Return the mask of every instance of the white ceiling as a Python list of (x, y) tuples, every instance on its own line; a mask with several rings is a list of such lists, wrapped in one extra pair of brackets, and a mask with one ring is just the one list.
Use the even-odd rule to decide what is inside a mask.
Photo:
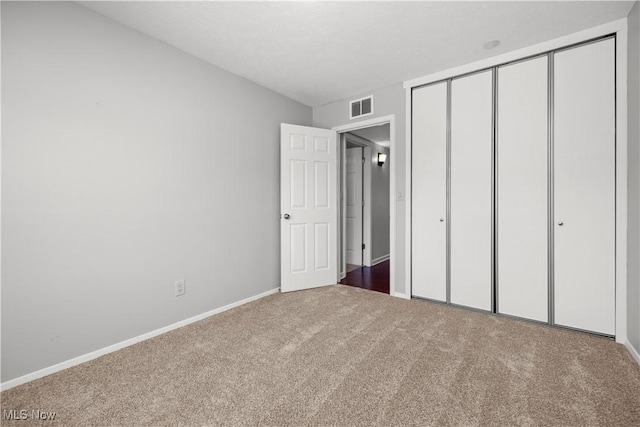
[(373, 126), (348, 132), (350, 133), (382, 146), (386, 147), (390, 147), (390, 126), (387, 122), (387, 124), (377, 126)]
[[(627, 16), (634, 2), (603, 1), (503, 2), (416, 1), (412, 2), (384, 1), (350, 2), (133, 2), (117, 1), (113, 2), (81, 2), (84, 6), (227, 70), (312, 107), (355, 96), (376, 89), (551, 39)], [(482, 48), (484, 43), (495, 39), (502, 41), (498, 48), (489, 51)]]

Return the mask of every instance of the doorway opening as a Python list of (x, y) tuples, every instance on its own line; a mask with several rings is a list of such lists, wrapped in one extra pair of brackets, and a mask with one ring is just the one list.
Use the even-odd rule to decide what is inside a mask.
[(389, 161), (391, 154), (391, 124), (388, 122), (341, 132), (339, 136), (340, 150), (339, 162), (340, 166), (341, 198), (340, 233), (340, 283), (390, 294), (390, 258), (392, 242), (391, 235), (391, 166)]

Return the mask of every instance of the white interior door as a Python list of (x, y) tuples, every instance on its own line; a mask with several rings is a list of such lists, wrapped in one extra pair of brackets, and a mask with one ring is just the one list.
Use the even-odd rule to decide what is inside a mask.
[(348, 264), (359, 265), (363, 265), (363, 252), (362, 248), (363, 238), (363, 207), (362, 203), (363, 197), (363, 147), (347, 148), (346, 161), (346, 261)]
[(555, 53), (554, 110), (554, 212), (555, 324), (612, 335), (615, 329), (615, 40), (613, 38)]
[(548, 84), (548, 56), (533, 59), (498, 68), (498, 136), (497, 141), (498, 237), (498, 312), (544, 322), (548, 320), (548, 128)]
[(492, 71), (486, 71), (453, 80), (451, 84), (451, 107), (450, 210), (450, 295), (452, 303), (490, 311), (492, 307), (492, 137), (493, 130), (492, 117)]
[(412, 98), (412, 183), (412, 295), (446, 302), (446, 258), (447, 254), (446, 239), (447, 193), (447, 83), (443, 82), (413, 90)]
[(287, 124), (281, 124), (281, 292), (312, 288), (336, 283), (338, 267), (337, 240), (338, 213), (337, 180), (337, 135), (335, 131)]

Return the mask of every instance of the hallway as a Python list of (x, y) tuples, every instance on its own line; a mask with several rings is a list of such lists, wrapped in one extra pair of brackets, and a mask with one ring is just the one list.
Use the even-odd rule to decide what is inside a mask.
[(383, 293), (389, 294), (389, 278), (390, 276), (389, 271), (390, 261), (388, 260), (372, 267), (358, 266), (353, 270), (348, 272), (346, 276), (340, 283), (346, 285), (358, 287)]

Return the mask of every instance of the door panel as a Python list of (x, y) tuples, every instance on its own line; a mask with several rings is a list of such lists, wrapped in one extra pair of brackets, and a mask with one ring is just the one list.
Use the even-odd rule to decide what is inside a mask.
[(450, 231), (450, 290), (452, 303), (491, 311), (492, 283), (492, 94), (492, 71), (486, 71), (469, 76), (453, 80), (451, 91), (451, 124)]
[(335, 131), (285, 124), (281, 124), (281, 291), (284, 292), (333, 284), (337, 282), (337, 181), (337, 136)]
[(330, 191), (329, 186), (330, 182), (328, 174), (329, 174), (329, 163), (325, 161), (316, 161), (314, 164), (315, 178), (314, 176), (315, 190), (314, 194), (315, 198), (315, 208), (329, 208), (329, 195)]
[(412, 99), (412, 188), (412, 295), (446, 302), (446, 252), (447, 178), (447, 83), (443, 82), (413, 90)]
[(498, 227), (497, 231), (498, 253), (498, 312), (515, 316), (546, 322), (548, 318), (548, 128), (548, 60), (546, 56), (498, 68), (498, 128), (497, 149)]
[(329, 246), (330, 238), (329, 234), (330, 230), (330, 225), (327, 223), (315, 223), (315, 245), (316, 243), (315, 252), (315, 267), (316, 271), (328, 269), (330, 265), (329, 258), (331, 253)]
[(363, 194), (362, 177), (363, 167), (362, 160), (363, 152), (361, 147), (347, 149), (346, 163), (346, 184), (347, 188), (346, 203), (347, 216), (346, 225), (347, 233), (346, 256), (346, 262), (350, 264), (359, 265), (363, 264), (362, 244), (363, 216), (362, 206)]
[(306, 272), (307, 270), (306, 262), (307, 258), (306, 254), (307, 250), (306, 238), (307, 234), (306, 230), (307, 226), (306, 224), (293, 224), (290, 226), (291, 246), (291, 272), (296, 273)]
[(303, 160), (290, 160), (290, 186), (291, 190), (290, 194), (291, 198), (291, 202), (290, 206), (293, 208), (305, 208), (306, 206), (307, 195), (306, 176), (306, 170), (307, 162)]
[(614, 38), (555, 53), (554, 110), (554, 184), (555, 292), (555, 324), (612, 335), (615, 331), (615, 46)]

